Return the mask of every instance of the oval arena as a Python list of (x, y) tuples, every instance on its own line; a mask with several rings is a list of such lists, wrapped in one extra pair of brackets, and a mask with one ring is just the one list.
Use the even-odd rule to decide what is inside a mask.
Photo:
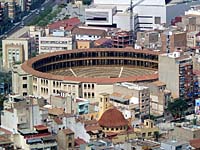
[(114, 48), (104, 49), (106, 48), (96, 49), (85, 49), (79, 50), (63, 51), (51, 53), (46, 54), (35, 57), (27, 61), (20, 66), (13, 68), (13, 80), (17, 80), (27, 84), (20, 88), (13, 87), (13, 91), (19, 94), (21, 89), (23, 95), (34, 95), (43, 97), (47, 98), (54, 94), (62, 93), (67, 93), (75, 97), (81, 97), (89, 99), (94, 99), (100, 93), (112, 93), (112, 86), (114, 83), (125, 82), (141, 82), (152, 81), (157, 80), (158, 58), (159, 53), (157, 52), (146, 50), (137, 50), (130, 48), (118, 49)]

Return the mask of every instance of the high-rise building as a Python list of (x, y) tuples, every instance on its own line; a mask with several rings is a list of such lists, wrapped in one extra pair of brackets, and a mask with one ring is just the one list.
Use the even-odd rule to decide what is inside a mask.
[(193, 62), (191, 57), (187, 55), (181, 55), (180, 52), (172, 52), (174, 53), (162, 54), (159, 57), (159, 80), (162, 82), (166, 83), (166, 87), (172, 92), (172, 96), (175, 98), (181, 98), (186, 99), (190, 98), (193, 94), (194, 90), (193, 88), (194, 84), (193, 73)]

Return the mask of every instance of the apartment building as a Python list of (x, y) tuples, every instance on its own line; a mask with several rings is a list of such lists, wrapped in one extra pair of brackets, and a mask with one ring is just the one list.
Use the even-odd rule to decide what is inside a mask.
[(39, 54), (52, 52), (59, 51), (68, 50), (72, 50), (73, 48), (73, 40), (74, 42), (73, 36), (66, 34), (66, 32), (62, 30), (56, 30), (52, 32), (52, 34), (49, 33), (48, 35), (46, 32), (46, 36), (43, 36), (39, 38)]
[(18, 95), (11, 95), (8, 102), (4, 104), (5, 108), (2, 112), (1, 119), (1, 127), (6, 129), (14, 133), (18, 133), (18, 130), (26, 128), (31, 129), (33, 128), (33, 126), (41, 124), (41, 119), (39, 111), (39, 100), (31, 98), (25, 98)]
[(197, 41), (199, 33), (198, 35), (198, 33), (200, 32), (196, 31), (190, 31), (192, 32), (187, 32), (187, 47), (191, 47), (192, 48), (197, 46)]
[(22, 63), (27, 60), (31, 57), (32, 50), (34, 49), (33, 44), (33, 39), (29, 37), (27, 31), (28, 33), (29, 27), (25, 27), (23, 28), (22, 28), (7, 38), (3, 40), (2, 41), (3, 59), (3, 68), (6, 70), (10, 70), (13, 66), (14, 64), (18, 64)]
[(136, 84), (125, 82), (123, 83), (115, 84), (113, 88), (113, 94), (110, 95), (110, 103), (117, 107), (119, 107), (119, 110), (121, 110), (126, 118), (133, 118), (138, 117), (136, 118), (147, 116), (145, 115), (149, 115), (150, 109), (150, 91), (148, 87), (142, 86)]
[(67, 128), (67, 129), (60, 130), (58, 133), (58, 144), (60, 149), (67, 150), (74, 150), (75, 138), (74, 132), (70, 129)]
[(160, 32), (158, 31), (146, 31), (142, 32), (137, 32), (137, 39), (135, 44), (135, 48), (137, 49), (148, 48), (146, 49), (151, 49), (160, 50), (161, 48), (162, 42), (161, 44), (160, 36)]
[(33, 129), (22, 129), (18, 131), (20, 133), (15, 136), (16, 138), (14, 139), (15, 145), (18, 149), (30, 150), (37, 149), (46, 149), (57, 150), (58, 148), (57, 142), (55, 136), (53, 135), (49, 132), (47, 127), (43, 125), (38, 125), (33, 127), (35, 128)]
[(106, 31), (104, 30), (96, 29), (84, 28), (78, 27), (80, 28), (76, 28), (72, 31), (72, 35), (74, 35), (76, 40), (88, 40), (93, 41), (97, 40), (106, 36)]
[(111, 38), (112, 40), (112, 47), (117, 48), (124, 48), (128, 46), (133, 46), (133, 37), (132, 32), (123, 31), (119, 31), (121, 32), (114, 33)]
[(187, 43), (186, 32), (179, 31), (175, 29), (168, 29), (164, 31), (161, 35), (162, 49), (161, 49), (162, 51), (167, 53), (169, 52), (173, 52), (177, 50), (184, 50), (182, 51), (186, 50)]
[(186, 99), (190, 98), (194, 93), (193, 88), (194, 83), (193, 70), (193, 62), (191, 57), (187, 55), (181, 55), (181, 53), (179, 52), (172, 52), (174, 53), (162, 54), (159, 57), (159, 70), (158, 68), (159, 76), (159, 80), (162, 82), (166, 83), (166, 88), (170, 90), (172, 92), (172, 96), (175, 98), (179, 98), (178, 97)]
[(33, 38), (34, 39), (35, 51), (37, 53), (39, 53), (39, 39), (44, 36), (45, 36), (46, 32), (45, 31), (49, 29), (44, 30), (46, 29), (36, 26), (30, 26), (29, 32), (29, 36)]
[(160, 81), (153, 81), (155, 82), (147, 83), (148, 88), (149, 86), (150, 92), (150, 99), (151, 97), (150, 106), (150, 113), (155, 116), (160, 116), (164, 114), (167, 107), (168, 102), (172, 101), (171, 100), (171, 93), (170, 91), (166, 89), (166, 84)]

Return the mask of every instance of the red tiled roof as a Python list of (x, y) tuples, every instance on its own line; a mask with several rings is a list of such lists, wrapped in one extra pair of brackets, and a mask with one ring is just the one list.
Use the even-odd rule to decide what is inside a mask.
[(69, 18), (71, 19), (67, 19), (59, 21), (56, 22), (48, 25), (49, 29), (59, 29), (60, 27), (64, 27), (65, 30), (71, 30), (76, 26), (80, 24), (80, 20), (77, 18)]
[(11, 134), (13, 133), (8, 130), (1, 127), (0, 128), (0, 132), (2, 132), (2, 134)]
[(74, 133), (71, 129), (67, 128), (68, 129), (64, 129), (61, 131), (65, 134), (73, 134)]
[(85, 128), (87, 132), (97, 130), (102, 130), (102, 128), (98, 125), (93, 125), (89, 126), (85, 127)]
[(31, 139), (38, 138), (47, 137), (51, 136), (51, 133), (48, 132), (48, 133), (32, 134), (30, 135), (24, 135), (24, 138), (27, 139)]
[(36, 130), (48, 130), (48, 128), (46, 126), (42, 125), (36, 125), (38, 126), (34, 126)]
[(94, 124), (98, 124), (97, 120), (93, 119), (94, 120), (85, 120), (84, 122), (85, 126)]
[(190, 140), (190, 145), (193, 147), (197, 149), (198, 148), (199, 150), (200, 146), (200, 139), (192, 139), (194, 140)]
[(115, 51), (119, 51), (125, 52), (123, 51), (130, 52), (136, 52), (146, 54), (150, 54), (157, 55), (161, 54), (160, 52), (156, 52), (148, 50), (138, 50), (131, 48), (124, 48), (126, 49), (120, 48), (94, 48), (90, 49), (79, 49), (71, 51), (62, 51), (49, 53), (41, 55), (38, 56), (30, 59), (22, 64), (22, 66), (21, 66), (24, 71), (37, 77), (55, 80), (64, 80), (62, 81), (68, 80), (78, 82), (84, 82), (101, 83), (99, 84), (106, 83), (112, 83), (123, 82), (140, 81), (157, 80), (158, 78), (158, 74), (154, 74), (139, 76), (132, 76), (124, 78), (104, 78), (80, 77), (65, 76), (59, 75), (55, 75), (48, 73), (38, 71), (32, 68), (32, 64), (35, 62), (48, 57), (65, 54), (70, 53), (79, 53), (87, 51), (87, 52), (106, 51), (114, 52)]
[(55, 119), (54, 117), (54, 121), (58, 124), (61, 125), (63, 123), (61, 119), (57, 117)]
[(78, 146), (82, 144), (86, 144), (86, 142), (82, 139), (78, 137), (78, 138), (75, 139), (75, 146)]
[(64, 114), (64, 109), (60, 108), (51, 108), (53, 109), (48, 109), (48, 113), (51, 115), (59, 116), (60, 115)]
[(104, 30), (96, 29), (82, 28), (74, 28), (72, 32), (72, 34), (87, 35), (95, 35), (102, 36), (106, 35), (106, 31)]
[(98, 122), (100, 126), (105, 127), (119, 127), (128, 125), (128, 121), (126, 120), (121, 112), (115, 108), (110, 108), (112, 109), (109, 109), (103, 113), (103, 114)]
[(111, 42), (111, 39), (105, 38), (101, 38), (97, 40), (93, 43), (97, 46), (102, 45), (107, 42)]

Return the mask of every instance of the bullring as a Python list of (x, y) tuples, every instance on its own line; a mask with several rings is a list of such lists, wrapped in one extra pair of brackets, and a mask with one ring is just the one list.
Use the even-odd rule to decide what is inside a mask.
[[(27, 88), (22, 90), (24, 96), (25, 95), (32, 94), (46, 98), (53, 94), (58, 94), (62, 91), (71, 95), (90, 99), (94, 99), (99, 93), (106, 92), (113, 92), (110, 89), (114, 83), (123, 82), (139, 82), (152, 81), (157, 80), (158, 76), (156, 72), (158, 68), (158, 57), (159, 53), (157, 52), (146, 50), (138, 50), (130, 48), (125, 48), (121, 49), (111, 48), (108, 49), (104, 48), (98, 49), (92, 48), (94, 49), (86, 49), (67, 51), (63, 51), (51, 53), (40, 55), (29, 60), (24, 63), (17, 69), (13, 69), (13, 75), (15, 75), (15, 79), (19, 81), (25, 75), (29, 80)], [(17, 70), (21, 69), (21, 74)]]

